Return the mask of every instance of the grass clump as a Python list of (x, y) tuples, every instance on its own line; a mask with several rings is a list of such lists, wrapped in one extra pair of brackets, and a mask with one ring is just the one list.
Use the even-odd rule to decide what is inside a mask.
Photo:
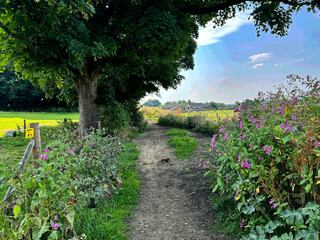
[(171, 137), (168, 142), (169, 146), (176, 148), (174, 152), (178, 159), (181, 159), (189, 157), (194, 151), (197, 147), (198, 143), (198, 140), (192, 137), (190, 137), (190, 133), (184, 130), (177, 129), (167, 130), (166, 135), (172, 136)]

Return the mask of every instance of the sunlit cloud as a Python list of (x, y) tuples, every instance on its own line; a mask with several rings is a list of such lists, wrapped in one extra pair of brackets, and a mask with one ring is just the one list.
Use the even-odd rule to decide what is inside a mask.
[(262, 61), (267, 59), (271, 58), (271, 53), (261, 53), (259, 54), (253, 55), (248, 57), (251, 61), (252, 62)]
[(246, 13), (239, 13), (233, 18), (226, 21), (226, 24), (221, 27), (219, 27), (213, 28), (214, 24), (211, 22), (207, 24), (205, 28), (200, 28), (199, 32), (199, 36), (197, 40), (198, 47), (199, 46), (203, 46), (213, 44), (219, 42), (221, 38), (229, 34), (239, 30), (240, 27), (251, 22), (248, 18), (250, 13), (248, 12)]
[(274, 67), (278, 67), (282, 65), (281, 63), (276, 63), (275, 62)]
[(264, 65), (264, 63), (257, 63), (259, 64), (254, 64), (256, 65), (252, 66), (253, 69), (257, 69), (263, 67)]

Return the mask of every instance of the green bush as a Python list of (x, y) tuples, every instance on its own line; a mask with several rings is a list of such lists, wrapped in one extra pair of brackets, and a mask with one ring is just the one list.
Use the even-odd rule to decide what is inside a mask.
[(161, 116), (159, 117), (158, 124), (162, 126), (172, 127), (185, 128), (187, 127), (186, 121), (184, 117), (172, 114), (167, 114), (169, 115)]
[[(218, 160), (210, 162), (206, 167), (210, 169), (205, 175), (213, 175), (216, 180), (213, 192), (219, 190), (221, 194), (231, 195), (236, 203), (239, 220), (239, 228), (242, 234), (248, 234), (244, 239), (300, 239), (303, 232), (313, 237), (303, 239), (314, 239), (313, 232), (319, 233), (320, 229), (318, 225), (314, 223), (314, 219), (318, 218), (320, 198), (319, 180), (320, 176), (320, 109), (319, 100), (320, 94), (319, 81), (310, 77), (304, 80), (296, 76), (290, 76), (288, 87), (283, 86), (277, 89), (276, 93), (261, 94), (255, 104), (250, 106), (243, 105), (235, 107), (237, 114), (233, 119), (224, 121), (217, 135), (213, 136), (211, 143), (212, 156)], [(311, 213), (302, 214), (300, 209), (307, 209), (312, 201), (316, 204), (315, 216), (311, 217)], [(307, 87), (307, 91), (303, 92), (296, 83), (298, 79)]]
[(172, 114), (167, 114), (169, 115), (161, 116), (159, 117), (158, 124), (162, 126), (173, 127), (188, 129), (207, 135), (212, 136), (212, 135), (217, 133), (219, 129), (218, 124), (214, 122), (206, 120), (205, 117), (201, 116), (192, 116), (184, 117)]

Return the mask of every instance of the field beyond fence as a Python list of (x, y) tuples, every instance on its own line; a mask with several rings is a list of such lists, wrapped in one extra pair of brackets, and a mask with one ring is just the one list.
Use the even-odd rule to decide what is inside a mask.
[(153, 120), (157, 121), (158, 120), (160, 116), (164, 116), (170, 114), (172, 114), (184, 117), (193, 116), (200, 116), (204, 117), (208, 120), (216, 121), (220, 119), (221, 120), (225, 119), (226, 118), (230, 118), (234, 116), (234, 111), (232, 110), (210, 110), (206, 111), (192, 112), (182, 113), (181, 110), (172, 111), (164, 110), (160, 108), (156, 107), (147, 107), (143, 106), (140, 111), (141, 111), (144, 117)]
[(18, 128), (23, 129), (24, 125), (24, 120), (26, 120), (26, 123), (27, 127), (30, 123), (39, 122), (41, 126), (52, 126), (57, 125), (57, 120), (62, 120), (66, 118), (71, 119), (75, 121), (79, 121), (79, 113), (54, 113), (32, 112), (0, 112), (0, 137), (4, 136), (6, 131), (13, 130), (17, 130)]

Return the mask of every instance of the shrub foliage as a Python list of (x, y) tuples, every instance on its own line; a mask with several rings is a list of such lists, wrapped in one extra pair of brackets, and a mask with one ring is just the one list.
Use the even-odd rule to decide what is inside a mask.
[[(226, 120), (220, 128), (219, 133), (213, 136), (210, 149), (217, 162), (209, 164), (210, 171), (205, 174), (212, 175), (216, 178), (216, 184), (213, 191), (219, 190), (222, 194), (228, 194), (233, 196), (236, 203), (239, 220), (239, 226), (246, 235), (243, 239), (318, 239), (320, 227), (316, 222), (319, 218), (320, 190), (319, 186), (320, 170), (320, 147), (319, 143), (320, 121), (320, 108), (319, 101), (320, 89), (318, 80), (309, 76), (305, 79), (292, 75), (288, 77), (288, 84), (280, 86), (275, 93), (269, 92), (265, 94), (260, 93), (254, 105), (248, 106), (243, 104), (234, 108), (236, 114), (233, 119)], [(304, 91), (299, 88), (301, 83)]]

